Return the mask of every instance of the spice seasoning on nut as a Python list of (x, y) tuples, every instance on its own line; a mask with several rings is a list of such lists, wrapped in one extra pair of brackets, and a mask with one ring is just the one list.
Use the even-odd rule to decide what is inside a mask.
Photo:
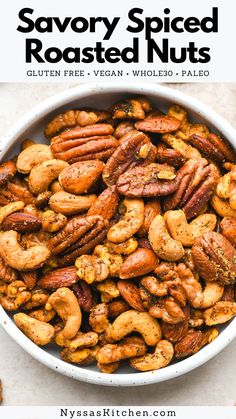
[(66, 110), (53, 118), (43, 130), (48, 144), (37, 144), (32, 140), (24, 139), (18, 158), (0, 163), (0, 303), (5, 310), (14, 313), (14, 320), (19, 329), (38, 346), (52, 344), (60, 348), (63, 361), (84, 366), (94, 363), (102, 373), (111, 373), (119, 369), (121, 361), (138, 371), (155, 370), (194, 354), (218, 336), (217, 326), (230, 321), (236, 314), (235, 282), (236, 276), (236, 154), (229, 144), (206, 126), (190, 122), (186, 111), (177, 105), (171, 105), (166, 113), (154, 108), (147, 97), (136, 97), (113, 104), (109, 110), (83, 109)]

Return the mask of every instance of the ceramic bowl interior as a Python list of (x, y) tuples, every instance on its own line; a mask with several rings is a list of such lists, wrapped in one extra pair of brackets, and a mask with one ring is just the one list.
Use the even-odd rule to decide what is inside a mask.
[[(64, 110), (85, 107), (105, 109), (116, 102), (137, 95), (146, 94), (154, 105), (165, 112), (171, 104), (176, 103), (187, 109), (191, 120), (195, 122), (204, 123), (215, 132), (220, 134), (235, 146), (236, 132), (223, 118), (195, 99), (180, 92), (159, 85), (145, 84), (121, 84), (114, 85), (107, 84), (91, 85), (84, 85), (70, 89), (48, 99), (33, 109), (17, 123), (2, 141), (3, 150), (0, 154), (1, 160), (5, 160), (19, 152), (21, 142), (26, 138), (32, 138), (40, 143), (47, 143), (43, 135), (43, 128), (52, 117)], [(40, 349), (24, 335), (13, 323), (10, 316), (0, 306), (0, 323), (7, 332), (16, 342), (36, 359), (52, 369), (75, 379), (101, 385), (120, 386), (141, 385), (160, 382), (176, 377), (190, 371), (206, 362), (223, 349), (236, 335), (236, 319), (223, 326), (219, 336), (215, 341), (203, 348), (196, 354), (184, 360), (169, 365), (161, 370), (143, 373), (135, 372), (126, 366), (122, 366), (117, 373), (111, 375), (99, 373), (94, 366), (81, 367), (63, 362), (60, 358), (58, 348), (52, 345)]]

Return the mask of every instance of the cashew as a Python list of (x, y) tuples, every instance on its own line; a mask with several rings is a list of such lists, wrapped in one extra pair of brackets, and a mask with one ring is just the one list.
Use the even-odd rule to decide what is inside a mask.
[(150, 226), (149, 231), (149, 240), (152, 247), (155, 253), (161, 258), (168, 261), (176, 261), (180, 259), (180, 258), (184, 256), (184, 249), (180, 241), (172, 239), (167, 229), (165, 221), (163, 216), (157, 215), (153, 220)]
[(61, 160), (55, 159), (51, 159), (41, 163), (36, 166), (34, 166), (30, 173), (28, 181), (29, 187), (32, 193), (37, 195), (42, 192), (46, 191), (51, 182), (57, 178), (61, 171), (70, 165), (66, 162)]
[(80, 307), (77, 299), (73, 292), (68, 288), (65, 287), (57, 289), (53, 294), (51, 294), (45, 307), (45, 308), (49, 310), (54, 309), (65, 323), (63, 330), (56, 336), (65, 340), (74, 338), (79, 330), (81, 325), (82, 317)]
[(196, 238), (200, 237), (203, 234), (208, 231), (213, 231), (216, 225), (217, 219), (215, 214), (204, 214), (200, 215), (196, 218), (190, 223), (188, 223), (184, 211), (180, 210), (175, 210), (173, 211), (167, 211), (164, 216), (165, 221), (172, 237), (174, 239), (182, 243), (183, 246), (189, 247), (193, 245)]
[(117, 317), (112, 325), (111, 330), (111, 336), (115, 341), (120, 340), (128, 334), (133, 332), (137, 332), (141, 334), (144, 340), (147, 345), (152, 346), (156, 345), (161, 338), (161, 329), (157, 320), (150, 316), (150, 314), (145, 312), (139, 312), (135, 310), (130, 310), (123, 313)]
[(7, 264), (12, 267), (20, 271), (26, 271), (33, 270), (42, 266), (49, 257), (50, 253), (49, 249), (43, 245), (35, 245), (25, 250), (20, 245), (18, 241), (18, 235), (16, 231), (11, 230), (5, 232), (1, 234), (0, 239), (0, 254)]
[(23, 150), (18, 156), (16, 164), (18, 172), (25, 174), (30, 173), (33, 167), (47, 160), (53, 159), (53, 156), (49, 146), (42, 144), (33, 144)]
[(147, 354), (141, 357), (139, 357), (131, 359), (130, 364), (131, 367), (136, 369), (140, 371), (148, 371), (157, 370), (161, 368), (166, 367), (170, 362), (173, 357), (174, 353), (174, 348), (172, 344), (168, 341), (166, 340), (160, 340), (157, 344), (155, 351), (151, 354)]
[(206, 325), (209, 326), (220, 324), (222, 324), (232, 319), (236, 314), (236, 302), (224, 301), (219, 301), (212, 307), (205, 311), (204, 312), (204, 317)]
[(139, 230), (143, 223), (144, 219), (144, 204), (143, 200), (139, 199), (129, 199), (127, 198), (122, 202), (126, 209), (124, 216), (119, 222), (111, 227), (108, 232), (107, 237), (109, 241), (116, 243), (120, 243), (125, 241), (132, 236)]
[(108, 344), (101, 348), (98, 353), (96, 358), (98, 362), (104, 364), (108, 364), (119, 361), (125, 359), (131, 358), (144, 355), (146, 352), (147, 348), (143, 340), (139, 337), (127, 337), (121, 342), (117, 344)]
[(55, 317), (56, 313), (53, 309), (51, 310), (47, 310), (44, 308), (42, 309), (40, 309), (32, 311), (29, 314), (29, 316), (37, 320), (42, 321), (47, 323), (49, 322)]
[(94, 332), (90, 332), (86, 333), (78, 332), (76, 336), (72, 339), (65, 339), (64, 340), (63, 335), (57, 334), (55, 338), (55, 342), (57, 345), (69, 348), (71, 351), (75, 351), (77, 348), (86, 347), (94, 347), (98, 342), (98, 334)]
[(176, 269), (181, 279), (181, 285), (185, 290), (189, 301), (193, 308), (198, 308), (205, 309), (212, 306), (222, 298), (224, 291), (224, 286), (216, 282), (208, 282), (203, 291), (200, 283), (194, 276), (190, 269), (188, 269), (185, 265), (181, 263), (177, 267)]
[(68, 348), (65, 348), (61, 353), (61, 357), (64, 361), (77, 364), (88, 365), (92, 364), (96, 359), (96, 356), (99, 350), (99, 346), (96, 346), (92, 348), (86, 348), (77, 350), (73, 352)]
[(232, 217), (236, 218), (236, 210), (231, 208), (228, 201), (220, 198), (215, 194), (216, 195), (213, 195), (210, 202), (216, 213), (222, 217)]
[(23, 201), (17, 201), (8, 204), (0, 208), (0, 225), (6, 217), (11, 214), (24, 208), (25, 205)]
[(52, 341), (55, 332), (53, 326), (45, 322), (37, 320), (23, 313), (18, 313), (14, 315), (14, 320), (18, 328), (30, 339), (37, 345), (41, 346), (46, 345)]

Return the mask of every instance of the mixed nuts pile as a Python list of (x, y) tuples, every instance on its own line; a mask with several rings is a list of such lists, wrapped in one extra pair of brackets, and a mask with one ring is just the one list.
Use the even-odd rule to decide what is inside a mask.
[(44, 132), (51, 145), (37, 144), (27, 139), (23, 142), (18, 156), (0, 165), (0, 303), (5, 310), (13, 312), (15, 324), (37, 345), (55, 344), (61, 347), (61, 356), (64, 361), (82, 365), (96, 363), (101, 372), (110, 373), (116, 371), (123, 359), (133, 368), (140, 371), (155, 370), (166, 366), (173, 360), (190, 356), (217, 337), (218, 331), (215, 326), (229, 321), (236, 313), (235, 291), (236, 269), (236, 155), (228, 143), (210, 131), (207, 126), (190, 122), (186, 111), (177, 105), (170, 106), (166, 115), (153, 107), (146, 97), (137, 97), (114, 105), (109, 111), (85, 110), (69, 110), (57, 116), (49, 122)]

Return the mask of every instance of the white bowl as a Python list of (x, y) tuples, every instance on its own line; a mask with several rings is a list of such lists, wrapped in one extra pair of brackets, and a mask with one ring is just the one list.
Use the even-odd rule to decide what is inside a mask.
[[(44, 101), (34, 108), (21, 119), (3, 139), (4, 149), (0, 154), (1, 159), (5, 159), (14, 155), (19, 149), (19, 145), (24, 138), (31, 137), (40, 142), (46, 142), (42, 135), (43, 127), (48, 120), (63, 109), (86, 107), (105, 108), (120, 99), (138, 94), (147, 95), (156, 106), (164, 110), (172, 103), (177, 103), (187, 109), (192, 119), (204, 123), (227, 139), (235, 148), (236, 144), (236, 131), (219, 115), (197, 100), (178, 91), (159, 85), (138, 83), (103, 84), (99, 83), (79, 86), (63, 92)], [(59, 359), (59, 351), (52, 345), (43, 349), (37, 346), (26, 337), (15, 325), (8, 314), (0, 306), (0, 324), (13, 339), (27, 352), (40, 362), (52, 369), (72, 378), (91, 383), (110, 386), (144, 385), (168, 380), (186, 373), (202, 365), (216, 355), (236, 337), (236, 319), (223, 326), (217, 339), (194, 355), (184, 360), (172, 364), (160, 370), (142, 373), (136, 372), (126, 367), (111, 375), (97, 372), (94, 367), (81, 367), (66, 363)]]

